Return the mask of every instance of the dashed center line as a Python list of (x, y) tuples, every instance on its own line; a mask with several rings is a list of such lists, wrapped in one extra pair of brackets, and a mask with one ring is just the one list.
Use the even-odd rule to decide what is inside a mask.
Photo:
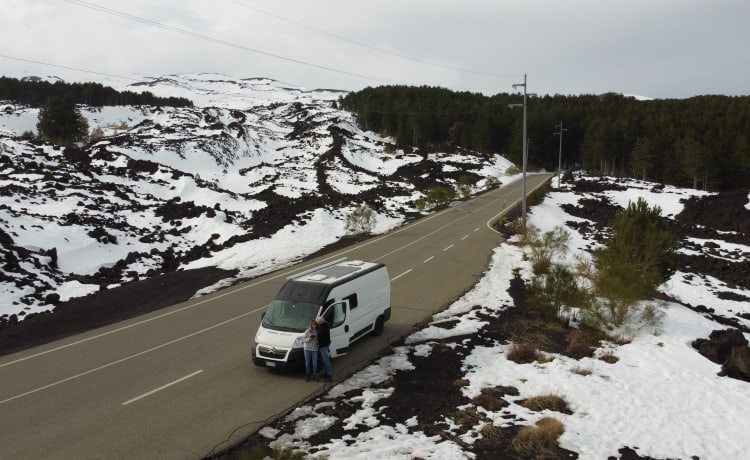
[(410, 269), (406, 271), (391, 279), (391, 281), (394, 281), (404, 276), (412, 271), (412, 269)]
[(452, 244), (448, 246), (443, 249), (443, 251), (446, 251), (452, 248), (453, 246), (454, 248), (454, 244)]
[(428, 258), (423, 261), (423, 263), (427, 263), (434, 259), (434, 256), (432, 256)]
[(181, 378), (148, 392), (141, 395), (137, 397), (122, 403), (123, 407), (144, 398), (154, 394), (167, 388), (190, 378), (203, 372), (203, 370), (199, 370)]
[(469, 238), (470, 235), (466, 235), (461, 238), (462, 241), (468, 238)]

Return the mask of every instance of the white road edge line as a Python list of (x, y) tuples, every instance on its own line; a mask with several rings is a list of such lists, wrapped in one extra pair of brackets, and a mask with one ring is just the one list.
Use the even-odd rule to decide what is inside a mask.
[(391, 283), (392, 282), (404, 276), (412, 271), (412, 269), (408, 269), (408, 270), (391, 279)]
[(423, 263), (427, 263), (434, 259), (435, 257), (436, 256), (432, 256), (428, 258), (423, 261)]
[(193, 377), (203, 372), (203, 370), (199, 370), (192, 373), (160, 387), (150, 391), (132, 399), (122, 403), (123, 407), (144, 398), (152, 395), (167, 388), (177, 384), (183, 381)]

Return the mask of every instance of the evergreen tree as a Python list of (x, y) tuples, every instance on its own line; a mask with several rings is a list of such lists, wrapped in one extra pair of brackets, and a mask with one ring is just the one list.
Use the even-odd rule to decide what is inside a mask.
[(649, 180), (651, 171), (653, 166), (656, 155), (652, 148), (649, 138), (643, 137), (637, 140), (630, 154), (630, 162), (634, 175), (644, 181)]
[(38, 119), (37, 128), (38, 134), (40, 138), (49, 142), (65, 145), (69, 145), (76, 142), (84, 142), (88, 137), (88, 123), (77, 108), (71, 95), (51, 97), (45, 105), (40, 108)]
[(660, 217), (661, 209), (655, 205), (652, 209), (642, 197), (635, 203), (629, 203), (628, 208), (617, 213), (611, 224), (612, 232), (605, 247), (594, 251), (594, 262), (597, 268), (596, 291), (605, 301), (610, 313), (610, 319), (616, 324), (621, 324), (626, 318), (628, 313), (637, 302), (652, 296), (656, 288), (671, 276), (675, 269), (676, 243), (667, 222)]

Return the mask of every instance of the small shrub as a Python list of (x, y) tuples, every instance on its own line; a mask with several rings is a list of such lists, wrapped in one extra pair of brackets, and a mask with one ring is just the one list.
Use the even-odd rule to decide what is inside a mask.
[(575, 359), (579, 359), (593, 356), (593, 349), (592, 345), (584, 333), (579, 330), (575, 330), (569, 335), (568, 342), (568, 346), (566, 350), (567, 355)]
[(470, 383), (471, 382), (467, 379), (458, 379), (453, 381), (453, 386), (458, 387), (465, 387), (469, 385)]
[(21, 140), (31, 141), (35, 139), (36, 137), (33, 131), (27, 130), (28, 131), (24, 131), (20, 136)]
[(104, 133), (101, 127), (96, 127), (92, 132), (90, 135), (89, 140), (91, 143), (95, 143), (99, 141), (104, 138)]
[(519, 174), (522, 172), (521, 169), (516, 166), (511, 166), (506, 169), (505, 174), (510, 176), (513, 175)]
[(661, 332), (661, 325), (665, 316), (665, 313), (662, 308), (664, 305), (652, 303), (646, 303), (641, 309), (639, 313), (639, 322), (645, 327), (650, 327), (653, 331), (654, 335), (659, 335)]
[(455, 199), (457, 193), (452, 188), (444, 186), (433, 186), (428, 188), (425, 199), (428, 205), (435, 207), (445, 206)]
[(565, 400), (560, 396), (552, 394), (548, 394), (546, 395), (542, 395), (530, 398), (520, 402), (520, 405), (532, 411), (539, 412), (545, 410), (549, 410), (568, 414), (572, 413), (569, 409)]
[(468, 199), (471, 195), (471, 191), (474, 185), (475, 185), (477, 181), (476, 177), (465, 175), (459, 178), (458, 185), (459, 193), (463, 199)]
[(609, 350), (605, 352), (597, 359), (610, 364), (613, 364), (619, 361), (619, 359), (616, 355), (615, 356), (613, 351)]
[(482, 438), (485, 442), (496, 443), (504, 439), (502, 428), (496, 426), (492, 424), (487, 424), (482, 427), (480, 433)]
[(558, 447), (558, 438), (564, 433), (564, 425), (559, 421), (553, 418), (545, 417), (536, 422), (536, 426), (527, 426), (520, 429), (517, 435), (513, 439), (511, 444), (514, 449), (525, 457), (541, 459), (547, 458), (551, 459), (556, 458), (556, 454)]
[(528, 225), (525, 242), (530, 249), (529, 259), (532, 263), (533, 273), (538, 274), (549, 273), (553, 257), (560, 255), (564, 255), (568, 250), (568, 244), (570, 239), (570, 235), (562, 226), (558, 226), (540, 236), (540, 231), (536, 226)]
[[(498, 411), (504, 407), (508, 406), (508, 402), (502, 397), (509, 393), (509, 392), (507, 387), (493, 387), (489, 388), (483, 388), (478, 396), (471, 400), (471, 403), (477, 406), (481, 406), (490, 411)], [(512, 387), (510, 394), (517, 394), (519, 391)]]
[(415, 207), (421, 211), (447, 205), (456, 198), (456, 191), (449, 187), (443, 186), (434, 186), (429, 187), (424, 197), (418, 198), (415, 202)]
[(485, 185), (487, 189), (497, 188), (500, 184), (500, 183), (499, 179), (493, 176), (488, 176), (485, 181)]
[(587, 376), (592, 374), (592, 370), (590, 368), (586, 368), (578, 366), (572, 369), (571, 372), (578, 375)]
[(376, 220), (373, 210), (367, 204), (363, 204), (359, 206), (346, 217), (346, 229), (347, 233), (352, 235), (367, 234), (371, 232), (374, 227)]
[(549, 355), (539, 354), (537, 357), (536, 362), (540, 363), (541, 364), (552, 362), (555, 360), (555, 356)]
[(541, 188), (537, 188), (528, 195), (527, 200), (527, 207), (535, 206), (542, 203), (546, 195), (545, 191)]
[(526, 364), (534, 362), (537, 356), (537, 351), (535, 347), (530, 344), (521, 342), (522, 343), (513, 343), (508, 352), (507, 356), (509, 360), (519, 364)]
[(470, 407), (470, 408), (461, 410), (457, 412), (451, 417), (454, 422), (458, 425), (467, 427), (471, 427), (475, 426), (480, 422), (487, 419), (486, 417), (478, 412), (475, 407)]

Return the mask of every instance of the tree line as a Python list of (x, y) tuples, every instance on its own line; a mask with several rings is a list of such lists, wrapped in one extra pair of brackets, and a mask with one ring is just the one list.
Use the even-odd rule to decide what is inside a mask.
[[(714, 190), (728, 190), (746, 187), (750, 184), (750, 97), (711, 95), (680, 99), (642, 100), (609, 92), (603, 95), (553, 96), (527, 97), (528, 162), (530, 166), (557, 170), (561, 143), (555, 125), (563, 122), (562, 159), (565, 168), (581, 167), (594, 174), (635, 177), (651, 181)], [(433, 87), (383, 86), (350, 93), (339, 99), (339, 107), (353, 112), (362, 128), (393, 137), (401, 147), (431, 147), (453, 145), (483, 152), (502, 153), (517, 164), (522, 163), (522, 107), (510, 108), (509, 104), (523, 104), (523, 95), (503, 93), (492, 96)]]
[(90, 82), (84, 83), (68, 83), (60, 81), (52, 82), (37, 80), (24, 80), (2, 76), (0, 80), (0, 100), (12, 101), (34, 107), (40, 107), (48, 103), (51, 98), (65, 98), (70, 97), (76, 104), (83, 104), (94, 107), (131, 105), (169, 106), (176, 107), (193, 106), (192, 100), (180, 97), (159, 97), (147, 91), (138, 93), (130, 91), (118, 91), (110, 87), (97, 83)]

